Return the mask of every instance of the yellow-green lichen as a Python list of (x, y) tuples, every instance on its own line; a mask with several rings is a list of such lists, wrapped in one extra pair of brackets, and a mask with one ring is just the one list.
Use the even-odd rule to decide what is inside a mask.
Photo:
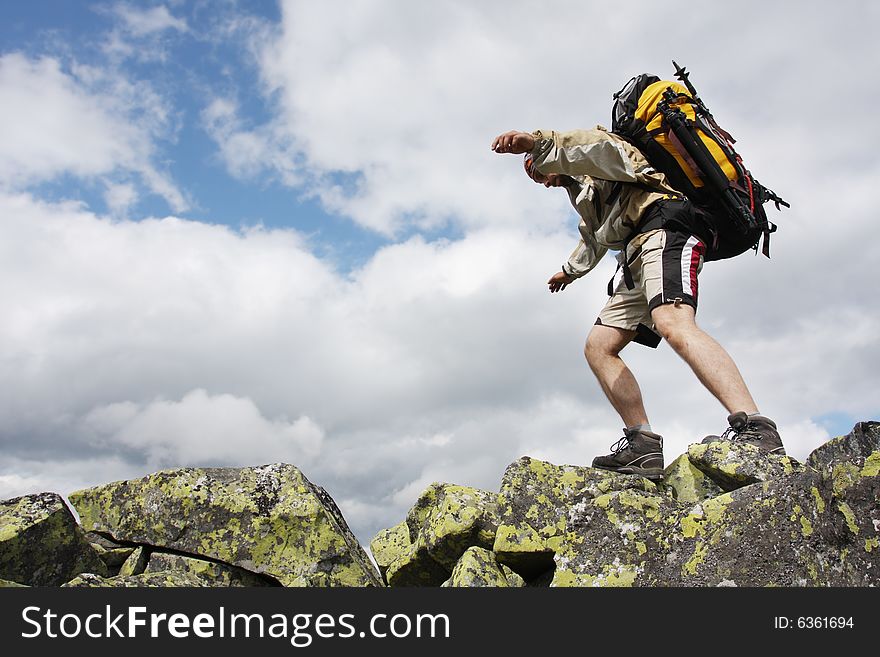
[(695, 575), (699, 566), (705, 559), (708, 553), (708, 547), (701, 541), (699, 541), (696, 546), (692, 557), (682, 566), (682, 575)]
[(869, 455), (866, 460), (864, 466), (860, 472), (861, 477), (869, 477), (878, 476), (880, 473), (880, 450), (878, 450)]
[(817, 487), (811, 487), (811, 492), (816, 502), (816, 508), (819, 513), (824, 513), (825, 509), (825, 503)]
[(805, 517), (801, 515), (800, 522), (802, 527), (801, 531), (803, 536), (806, 537), (810, 536), (813, 532), (813, 528), (811, 522)]
[(859, 528), (854, 513), (847, 503), (843, 501), (838, 503), (838, 508), (844, 516), (849, 530), (855, 535), (859, 535)]

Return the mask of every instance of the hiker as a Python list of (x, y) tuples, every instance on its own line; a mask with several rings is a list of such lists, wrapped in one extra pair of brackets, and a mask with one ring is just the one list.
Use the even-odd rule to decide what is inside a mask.
[(593, 130), (506, 132), (495, 138), (491, 147), (497, 153), (525, 154), (525, 172), (537, 183), (565, 189), (579, 217), (580, 241), (568, 260), (548, 281), (550, 293), (559, 292), (594, 268), (609, 249), (618, 251), (618, 270), (609, 285), (609, 298), (587, 338), (584, 352), (589, 365), (612, 406), (624, 421), (624, 436), (611, 446), (612, 454), (594, 458), (593, 467), (660, 480), (663, 474), (662, 436), (652, 430), (635, 377), (619, 355), (623, 348), (633, 341), (655, 348), (662, 338), (690, 366), (700, 381), (727, 410), (729, 426), (721, 436), (707, 436), (703, 442), (732, 439), (751, 443), (770, 453), (785, 454), (775, 423), (761, 414), (729, 353), (695, 323), (698, 295), (698, 277), (712, 233), (709, 225), (688, 199), (671, 188), (664, 175), (651, 167), (638, 149), (600, 126)]

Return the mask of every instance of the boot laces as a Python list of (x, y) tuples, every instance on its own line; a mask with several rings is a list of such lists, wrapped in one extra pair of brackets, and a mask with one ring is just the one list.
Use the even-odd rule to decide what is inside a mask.
[(761, 439), (764, 438), (764, 434), (752, 423), (747, 421), (744, 426), (738, 428), (731, 426), (726, 429), (721, 436), (721, 440), (727, 440), (729, 435), (731, 440), (743, 440), (747, 438)]
[(631, 435), (635, 432), (628, 432), (624, 429), (625, 432), (624, 436), (614, 443), (610, 448), (615, 455), (630, 446), (631, 440)]

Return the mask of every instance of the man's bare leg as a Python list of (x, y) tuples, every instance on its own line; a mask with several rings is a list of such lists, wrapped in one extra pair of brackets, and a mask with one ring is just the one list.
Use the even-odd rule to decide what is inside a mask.
[(657, 332), (661, 334), (671, 347), (692, 369), (700, 381), (719, 401), (731, 413), (742, 411), (748, 414), (757, 412), (757, 407), (734, 361), (721, 345), (696, 325), (694, 308), (688, 305), (664, 304), (653, 310), (652, 316)]
[(603, 325), (595, 325), (588, 336), (584, 350), (585, 356), (604, 393), (627, 427), (649, 424), (639, 386), (633, 374), (620, 357), (620, 351), (636, 336), (636, 332)]

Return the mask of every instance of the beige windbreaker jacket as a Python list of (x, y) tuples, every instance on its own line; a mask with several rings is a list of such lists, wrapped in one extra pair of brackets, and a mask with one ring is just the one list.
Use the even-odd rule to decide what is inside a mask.
[(678, 195), (668, 184), (664, 175), (651, 167), (640, 151), (624, 140), (598, 126), (593, 130), (580, 130), (565, 132), (539, 130), (532, 133), (537, 142), (531, 153), (536, 169), (543, 174), (564, 174), (573, 178), (576, 183), (567, 187), (571, 202), (580, 217), (579, 229), (581, 240), (563, 267), (565, 274), (578, 278), (592, 270), (608, 250), (621, 250), (634, 232), (646, 209), (656, 200)]

